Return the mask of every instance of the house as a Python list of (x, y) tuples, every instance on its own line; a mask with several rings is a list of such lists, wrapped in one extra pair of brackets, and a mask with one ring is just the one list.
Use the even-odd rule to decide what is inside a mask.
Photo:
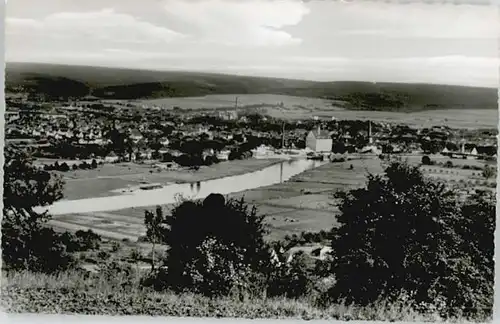
[(130, 137), (133, 141), (137, 143), (139, 141), (142, 139), (143, 139), (143, 135), (137, 130), (132, 130), (130, 136)]
[(369, 153), (378, 155), (382, 153), (382, 152), (377, 146), (373, 145), (369, 145), (364, 147), (360, 150), (360, 153), (370, 154)]
[(318, 126), (317, 130), (311, 130), (308, 134), (306, 138), (306, 147), (307, 147), (316, 152), (331, 152), (333, 143), (333, 141), (331, 137), (327, 131), (321, 130), (321, 126)]
[(324, 247), (320, 247), (312, 251), (311, 254), (312, 256), (317, 258), (321, 260), (325, 260), (330, 254), (333, 251), (331, 247), (327, 246), (322, 246)]
[(258, 158), (266, 157), (273, 154), (274, 153), (272, 148), (263, 144), (258, 147), (252, 150), (251, 150), (253, 157)]
[(160, 143), (162, 146), (166, 146), (165, 147), (169, 145), (169, 141), (168, 138), (162, 138), (160, 139)]
[(224, 120), (234, 120), (238, 119), (238, 116), (237, 111), (233, 110), (231, 111), (220, 111), (218, 115), (220, 116), (218, 117)]
[(114, 163), (119, 161), (119, 157), (112, 151), (104, 158), (104, 161), (107, 163)]
[(223, 150), (219, 152), (218, 152), (216, 156), (218, 160), (223, 161), (227, 161), (229, 158), (230, 151), (228, 150)]

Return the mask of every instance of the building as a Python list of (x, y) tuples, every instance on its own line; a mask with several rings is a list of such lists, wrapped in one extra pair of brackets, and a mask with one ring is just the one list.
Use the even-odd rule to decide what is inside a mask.
[(328, 131), (321, 130), (321, 126), (318, 126), (317, 130), (311, 130), (308, 134), (306, 138), (306, 147), (316, 152), (331, 152), (333, 143), (333, 141)]
[(216, 156), (218, 160), (223, 161), (227, 161), (229, 158), (230, 151), (228, 150), (223, 150), (219, 152), (218, 152)]
[(218, 112), (219, 118), (220, 118), (224, 120), (234, 120), (238, 119), (238, 114), (236, 110), (231, 110), (229, 111), (219, 111), (219, 114)]
[(105, 162), (108, 163), (115, 163), (119, 161), (119, 157), (113, 152), (110, 152), (104, 159)]

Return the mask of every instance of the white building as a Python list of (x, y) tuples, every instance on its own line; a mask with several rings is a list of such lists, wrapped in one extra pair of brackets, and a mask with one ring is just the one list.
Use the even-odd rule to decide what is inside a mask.
[(220, 151), (216, 156), (218, 160), (223, 161), (227, 161), (229, 157), (230, 151), (228, 150), (222, 150), (224, 151)]
[(252, 150), (253, 157), (258, 158), (265, 157), (271, 154), (272, 152), (268, 147), (264, 145), (260, 145), (260, 146)]
[(114, 163), (119, 161), (119, 157), (113, 152), (110, 152), (104, 159), (105, 162), (108, 163)]
[(306, 138), (306, 146), (310, 149), (315, 152), (331, 152), (333, 143), (332, 139), (328, 132), (321, 130), (320, 126), (318, 126), (317, 130), (313, 130), (309, 132)]

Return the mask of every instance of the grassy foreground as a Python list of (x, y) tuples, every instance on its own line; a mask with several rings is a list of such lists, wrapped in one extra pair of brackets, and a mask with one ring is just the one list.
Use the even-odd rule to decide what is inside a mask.
[(383, 302), (367, 307), (358, 307), (342, 304), (332, 305), (325, 309), (315, 306), (313, 301), (308, 299), (296, 300), (282, 298), (241, 300), (236, 297), (228, 297), (212, 299), (190, 293), (176, 294), (169, 292), (160, 293), (140, 287), (138, 277), (132, 280), (114, 276), (112, 280), (103, 276), (85, 277), (76, 272), (68, 272), (57, 275), (34, 274), (27, 272), (11, 272), (2, 274), (2, 309), (12, 313), (43, 313), (105, 315), (143, 315), (166, 316), (223, 317), (252, 318), (295, 319), (373, 320), (402, 321), (441, 321), (440, 315), (434, 314), (422, 315), (412, 310), (402, 302), (390, 305)]

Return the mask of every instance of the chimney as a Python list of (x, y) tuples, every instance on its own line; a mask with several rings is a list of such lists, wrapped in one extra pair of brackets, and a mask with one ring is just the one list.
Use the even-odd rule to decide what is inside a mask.
[(321, 129), (321, 125), (319, 124), (317, 128), (317, 134), (320, 135)]

